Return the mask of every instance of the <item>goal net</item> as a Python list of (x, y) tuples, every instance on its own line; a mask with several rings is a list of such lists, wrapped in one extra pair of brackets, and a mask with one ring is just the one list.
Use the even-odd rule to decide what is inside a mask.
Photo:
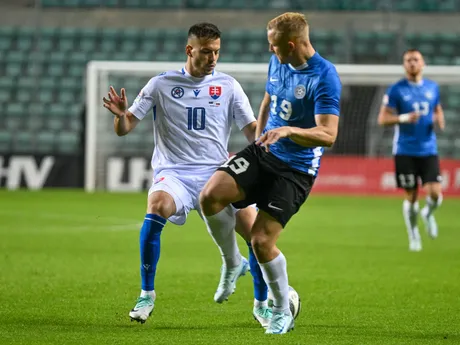
[[(92, 61), (87, 65), (86, 90), (86, 100), (85, 187), (87, 191), (103, 190), (118, 191), (138, 191), (150, 187), (151, 177), (150, 159), (154, 145), (152, 132), (153, 116), (147, 117), (127, 136), (119, 137), (113, 132), (113, 117), (102, 105), (102, 98), (107, 95), (110, 84), (117, 90), (125, 87), (130, 104), (151, 77), (168, 70), (178, 70), (184, 66), (183, 62), (158, 63), (154, 62), (134, 62)], [(402, 67), (398, 65), (336, 65), (343, 85), (339, 134), (337, 141), (333, 148), (326, 151), (325, 155), (342, 155), (375, 157), (391, 155), (392, 130), (385, 130), (377, 126), (377, 116), (383, 95), (387, 87), (403, 76)], [(232, 63), (218, 63), (218, 70), (231, 75), (239, 81), (249, 98), (256, 115), (264, 94), (268, 64)], [(441, 86), (441, 95), (447, 94), (454, 110), (445, 107), (447, 121), (455, 116), (455, 101), (460, 108), (460, 67), (430, 66), (425, 69), (425, 77), (436, 80)], [(240, 131), (235, 127), (232, 132), (229, 144), (229, 151), (234, 152), (243, 148), (248, 144)], [(452, 146), (447, 137), (439, 141), (439, 146)], [(451, 126), (452, 130), (458, 133), (460, 124), (457, 120), (457, 126)]]

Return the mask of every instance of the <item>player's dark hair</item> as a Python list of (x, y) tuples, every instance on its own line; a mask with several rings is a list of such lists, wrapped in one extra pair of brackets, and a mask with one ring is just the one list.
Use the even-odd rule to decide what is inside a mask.
[(202, 22), (204, 23), (199, 23), (194, 25), (189, 29), (188, 36), (189, 38), (193, 36), (200, 38), (210, 39), (214, 40), (220, 38), (221, 36), (221, 32), (216, 25), (210, 23)]
[(403, 56), (404, 58), (406, 54), (411, 53), (417, 52), (421, 54), (422, 55), (423, 55), (420, 50), (419, 50), (415, 48), (412, 48), (405, 50), (403, 54)]

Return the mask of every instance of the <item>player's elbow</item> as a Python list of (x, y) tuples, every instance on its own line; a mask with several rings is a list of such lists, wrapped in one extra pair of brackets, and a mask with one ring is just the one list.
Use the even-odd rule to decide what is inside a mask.
[(328, 147), (332, 147), (334, 144), (337, 138), (337, 130), (331, 130), (327, 131), (323, 141), (323, 145), (321, 146)]
[(332, 147), (334, 144), (336, 140), (336, 138), (332, 136), (330, 136), (324, 140), (323, 145), (325, 147)]
[(387, 124), (385, 120), (385, 116), (384, 116), (381, 114), (379, 114), (377, 121), (378, 125), (383, 126)]

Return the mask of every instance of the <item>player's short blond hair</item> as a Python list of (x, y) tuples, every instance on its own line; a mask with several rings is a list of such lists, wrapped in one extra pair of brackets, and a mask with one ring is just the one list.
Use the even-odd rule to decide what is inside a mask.
[(300, 13), (292, 12), (287, 12), (274, 18), (268, 22), (267, 26), (267, 30), (272, 30), (276, 31), (279, 35), (297, 36), (302, 35), (307, 29), (307, 34), (309, 25), (304, 15)]

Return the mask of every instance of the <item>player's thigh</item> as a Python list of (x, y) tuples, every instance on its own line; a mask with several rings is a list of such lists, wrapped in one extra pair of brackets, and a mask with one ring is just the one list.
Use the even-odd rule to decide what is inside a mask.
[(429, 184), (436, 184), (440, 185), (442, 181), (442, 177), (440, 171), (440, 166), (439, 159), (437, 155), (431, 155), (433, 156), (421, 157), (418, 158), (418, 162), (419, 174), (423, 185)]
[(201, 202), (216, 201), (230, 203), (245, 197), (244, 196), (244, 193), (233, 177), (228, 174), (224, 171), (217, 170), (211, 177), (207, 182), (203, 188), (200, 194), (200, 198)]
[(160, 214), (162, 217), (166, 218), (175, 224), (180, 225), (184, 224), (188, 214), (193, 208), (193, 202), (192, 197), (183, 182), (175, 176), (166, 173), (160, 174), (155, 179), (149, 191), (148, 204), (148, 213), (164, 212), (164, 215)]
[[(257, 183), (259, 171), (259, 162), (256, 145), (252, 144), (228, 159), (215, 173), (208, 182), (202, 192), (202, 197), (207, 197), (212, 196), (213, 199), (224, 200), (230, 203), (234, 203), (239, 201), (246, 200), (248, 196)], [(243, 208), (255, 202), (250, 202), (235, 207), (239, 208)]]
[(400, 155), (394, 155), (395, 171), (395, 175), (397, 187), (408, 191), (417, 189), (418, 185), (418, 169), (416, 159), (416, 157)]
[(306, 200), (313, 186), (315, 179), (313, 176), (293, 171), (290, 174), (285, 172), (283, 176), (271, 174), (267, 179), (266, 184), (271, 186), (261, 193), (257, 201), (258, 208), (277, 220), (281, 225), (284, 228), (292, 216), (297, 213), (301, 206)]
[(257, 210), (254, 204), (245, 208), (241, 209), (235, 209), (236, 213), (235, 214), (236, 221), (235, 230), (246, 242), (251, 242), (251, 230), (257, 216)]

